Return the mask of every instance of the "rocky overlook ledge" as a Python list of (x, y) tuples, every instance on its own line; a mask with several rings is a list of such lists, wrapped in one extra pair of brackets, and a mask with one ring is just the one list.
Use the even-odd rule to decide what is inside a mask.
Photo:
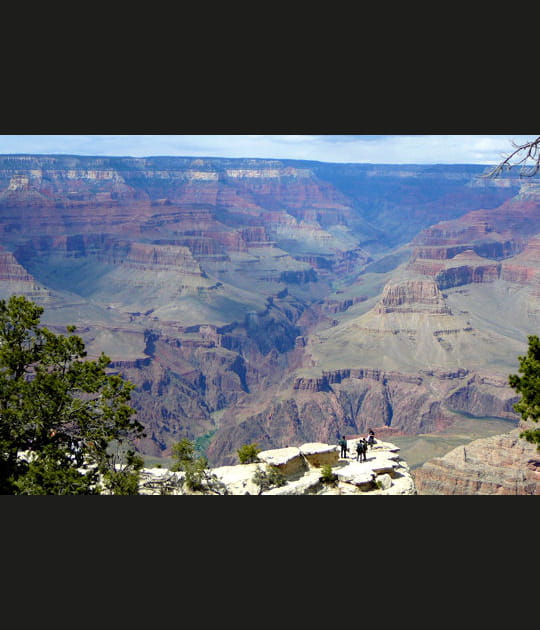
[[(347, 458), (341, 458), (338, 446), (319, 443), (307, 443), (297, 447), (290, 447), (263, 451), (258, 454), (259, 463), (239, 464), (208, 469), (220, 488), (215, 494), (241, 495), (417, 495), (415, 486), (407, 464), (399, 455), (399, 448), (392, 444), (378, 440), (366, 455), (366, 461), (356, 462), (356, 445), (359, 439), (352, 439), (348, 441), (349, 452)], [(141, 471), (140, 494), (151, 495), (167, 494), (184, 495), (202, 493), (188, 490), (184, 484), (185, 472), (173, 472), (164, 468), (146, 468)], [(279, 471), (287, 483), (262, 491), (253, 479), (257, 471), (267, 471), (271, 469)], [(334, 483), (322, 482), (322, 468), (329, 464), (336, 479)]]

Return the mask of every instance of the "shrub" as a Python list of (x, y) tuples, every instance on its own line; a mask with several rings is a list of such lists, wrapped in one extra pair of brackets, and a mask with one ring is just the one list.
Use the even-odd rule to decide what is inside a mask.
[(224, 484), (218, 480), (217, 476), (209, 471), (207, 459), (203, 456), (195, 457), (195, 443), (185, 438), (172, 446), (172, 456), (175, 461), (170, 469), (172, 472), (181, 471), (185, 472), (184, 484), (189, 490), (204, 493), (227, 494), (227, 490)]
[(337, 479), (337, 474), (333, 473), (332, 468), (330, 464), (327, 464), (321, 467), (321, 476), (320, 478), (321, 482), (331, 484), (336, 483)]
[(188, 465), (194, 461), (194, 454), (195, 450), (194, 443), (185, 438), (172, 446), (171, 454), (173, 459), (173, 463), (171, 467), (171, 471), (184, 471)]
[(244, 464), (253, 463), (258, 461), (258, 454), (262, 451), (258, 447), (258, 443), (253, 443), (255, 444), (243, 445), (240, 449), (236, 450), (239, 458), (240, 464)]
[(266, 471), (259, 466), (252, 479), (253, 483), (259, 487), (259, 494), (274, 487), (281, 487), (287, 483), (285, 476), (278, 470), (275, 467), (267, 466)]

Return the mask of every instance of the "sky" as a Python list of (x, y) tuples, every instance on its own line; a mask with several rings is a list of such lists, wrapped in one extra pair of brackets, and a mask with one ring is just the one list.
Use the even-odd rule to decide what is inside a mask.
[(397, 164), (497, 164), (513, 151), (513, 142), (520, 144), (535, 139), (535, 135), (375, 135), (301, 135), (297, 134), (275, 135), (226, 135), (145, 135), (141, 134), (123, 135), (20, 135), (0, 135), (0, 154), (66, 154), (77, 155), (139, 157), (163, 156), (255, 158), (313, 160), (323, 162)]

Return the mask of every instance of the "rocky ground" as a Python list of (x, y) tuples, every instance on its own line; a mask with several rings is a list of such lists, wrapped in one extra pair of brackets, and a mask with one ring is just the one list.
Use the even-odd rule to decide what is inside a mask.
[[(356, 439), (348, 440), (349, 452), (347, 458), (341, 458), (338, 446), (319, 443), (308, 443), (300, 446), (262, 451), (258, 456), (259, 462), (213, 468), (209, 470), (215, 482), (215, 491), (209, 494), (251, 495), (416, 495), (416, 489), (407, 464), (399, 455), (399, 448), (390, 443), (378, 441), (366, 454), (366, 461), (356, 461)], [(148, 495), (171, 494), (203, 494), (189, 491), (183, 485), (184, 473), (180, 472), (175, 473), (163, 468), (147, 468), (142, 471), (140, 493)], [(272, 469), (279, 471), (287, 482), (283, 486), (269, 488), (261, 493), (259, 485), (254, 482), (254, 477), (258, 470), (268, 471)], [(330, 464), (335, 482), (322, 482), (322, 467)]]

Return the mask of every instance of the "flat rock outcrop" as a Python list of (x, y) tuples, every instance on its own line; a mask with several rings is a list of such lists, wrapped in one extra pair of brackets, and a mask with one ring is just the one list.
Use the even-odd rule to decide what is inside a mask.
[(534, 446), (518, 436), (522, 430), (518, 428), (508, 433), (475, 440), (465, 445), (459, 446), (440, 458), (433, 458), (415, 471), (414, 476), (418, 494), (427, 495), (540, 495), (540, 453)]
[[(215, 491), (211, 494), (228, 495), (266, 495), (270, 496), (291, 495), (415, 495), (416, 489), (408, 465), (399, 455), (399, 448), (388, 442), (377, 441), (367, 452), (366, 461), (357, 461), (355, 448), (358, 439), (348, 440), (349, 458), (340, 458), (338, 446), (321, 443), (307, 443), (300, 446), (262, 451), (258, 456), (259, 462), (211, 468), (208, 472), (213, 478)], [(163, 467), (142, 470), (140, 486), (140, 493), (149, 495), (170, 494), (181, 495), (206, 493), (188, 491), (183, 484), (184, 472), (173, 473)], [(283, 476), (285, 483), (262, 491), (254, 479), (257, 472), (270, 470), (278, 471)], [(322, 477), (322, 467), (330, 465), (334, 478), (334, 482), (323, 482)]]

